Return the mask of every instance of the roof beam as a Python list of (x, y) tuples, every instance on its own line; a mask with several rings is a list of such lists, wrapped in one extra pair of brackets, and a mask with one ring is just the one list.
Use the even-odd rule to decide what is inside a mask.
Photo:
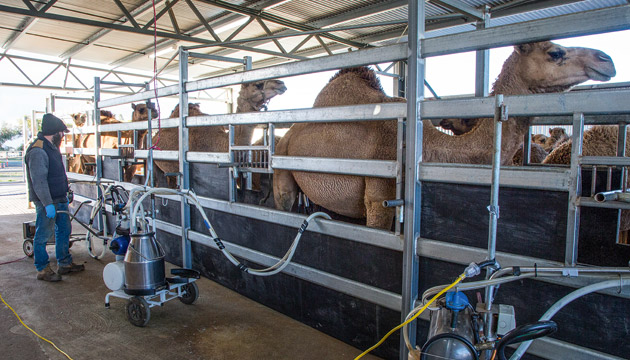
[(128, 21), (136, 28), (140, 28), (139, 24), (138, 24), (134, 18), (129, 12), (126, 8), (121, 2), (120, 0), (113, 0), (123, 13)]
[[(240, 14), (250, 16), (255, 16), (267, 21), (271, 22), (296, 30), (318, 30), (311, 26), (288, 20), (262, 11), (258, 11), (251, 8), (235, 5), (222, 0), (199, 0), (199, 1), (225, 9)], [(369, 47), (365, 44), (348, 40), (334, 35), (326, 34), (322, 34), (321, 36), (340, 43), (359, 48)]]
[[(319, 29), (331, 26), (339, 25), (357, 18), (371, 16), (398, 8), (408, 6), (408, 0), (393, 0), (387, 2), (361, 7), (360, 9), (350, 10), (345, 13), (305, 23), (307, 25)], [(259, 40), (250, 42), (248, 46), (257, 46), (266, 44), (270, 42), (270, 40)], [(232, 50), (228, 49), (215, 52), (212, 54), (227, 56), (235, 52)], [(288, 29), (275, 33), (278, 35), (293, 33), (294, 32)], [(337, 44), (329, 44), (329, 49), (338, 48)], [(326, 52), (323, 48), (321, 53)], [(360, 42), (365, 43), (362, 39)]]
[(145, 30), (149, 28), (155, 23), (176, 4), (179, 0), (175, 0), (169, 3), (167, 0), (166, 5), (155, 17), (154, 17), (145, 25), (143, 27)]
[[(112, 29), (101, 29), (87, 38), (81, 41), (81, 43), (74, 46), (70, 49), (58, 56), (64, 60), (68, 58), (73, 56), (88, 47), (99, 39), (113, 31)], [(135, 9), (129, 12), (133, 16), (139, 16), (148, 10), (152, 9), (152, 4), (151, 0), (148, 0), (146, 3), (139, 6)], [(120, 18), (119, 17), (118, 21), (123, 23), (127, 21), (127, 17), (124, 16)], [(156, 7), (163, 0), (155, 0)]]
[[(23, 21), (19, 26), (19, 31), (12, 34), (5, 42), (2, 46), (6, 51), (20, 38), (28, 32), (32, 26), (36, 23), (37, 19), (36, 17), (26, 17)], [(55, 4), (57, 0), (50, 0), (47, 4), (42, 4), (38, 10), (31, 4), (25, 0), (25, 3), (30, 4), (30, 8), (34, 9), (31, 11), (40, 12), (45, 12), (49, 9)]]
[[(208, 23), (213, 22), (212, 26), (222, 26), (241, 17), (238, 15), (228, 13), (230, 12), (225, 12), (205, 21)], [(130, 54), (111, 63), (109, 65), (115, 67), (122, 66), (144, 56), (141, 54), (153, 49), (153, 45), (152, 45), (140, 51), (140, 54)], [(260, 10), (285, 1), (286, 0), (264, 0), (252, 5), (252, 9)], [(192, 36), (198, 35), (208, 30), (204, 24), (191, 29), (184, 31)], [(177, 40), (163, 40), (158, 41), (157, 48), (159, 50), (166, 47), (172, 46), (177, 44)]]
[(193, 12), (197, 17), (198, 19), (216, 41), (221, 41), (220, 37), (217, 35), (207, 21), (192, 2), (191, 0), (185, 0), (188, 5)]
[(458, 0), (430, 0), (430, 2), (444, 7), (448, 9), (464, 15), (468, 17), (472, 17), (476, 20), (483, 20), (484, 16), (483, 12), (476, 9)]

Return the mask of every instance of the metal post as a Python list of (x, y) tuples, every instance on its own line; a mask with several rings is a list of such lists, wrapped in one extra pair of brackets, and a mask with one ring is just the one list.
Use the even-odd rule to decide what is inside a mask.
[[(148, 179), (148, 183), (150, 187), (154, 187), (153, 167), (152, 130), (152, 113), (150, 105), (150, 98), (146, 103), (148, 120), (147, 121), (146, 145), (148, 150), (148, 158), (146, 162), (145, 171), (145, 184)], [(155, 197), (152, 193), (150, 197), (151, 207), (151, 217), (155, 220), (156, 216), (155, 203)], [(152, 224), (152, 231), (155, 232), (156, 228), (155, 221), (153, 221)], [(146, 90), (150, 90), (150, 84), (146, 82), (145, 87)]]
[(580, 160), (582, 151), (584, 124), (584, 115), (581, 113), (575, 113), (573, 116), (573, 132), (572, 139), (571, 162), (570, 168), (571, 174), (571, 182), (569, 190), (567, 228), (565, 256), (565, 266), (575, 266), (577, 262), (577, 253), (579, 233), (579, 227), (580, 209), (576, 202), (581, 195), (581, 171)]
[[(492, 169), (491, 194), (490, 205), (488, 206), (489, 214), (488, 253), (487, 258), (490, 260), (495, 259), (496, 251), (496, 236), (498, 219), (500, 215), (499, 204), (500, 175), (501, 157), (502, 131), (502, 122), (507, 120), (507, 108), (504, 103), (503, 94), (495, 95), (494, 133)], [(485, 290), (485, 300), (486, 310), (491, 310), (493, 295), (493, 286), (488, 286)], [(492, 269), (488, 269), (486, 275), (487, 280), (492, 273)]]
[[(476, 51), (476, 62), (475, 85), (475, 97), (486, 97), (489, 93), (489, 49), (481, 50)], [(489, 25), (490, 19), (489, 7), (485, 5), (484, 14), (484, 20), (477, 23), (476, 28), (479, 29), (484, 29)]]
[[(250, 172), (245, 172), (243, 175), (244, 185), (246, 185), (242, 188), (249, 190), (252, 190), (253, 183), (252, 182), (252, 173)], [(245, 71), (251, 70), (252, 68), (252, 57), (250, 56), (245, 56), (244, 59)], [(247, 157), (246, 161), (249, 163), (253, 162), (252, 161), (252, 152), (251, 150), (247, 152)], [(252, 144), (243, 144), (245, 145), (250, 145)], [(249, 125), (247, 126), (251, 126), (253, 125)]]
[[(421, 53), (421, 41), (425, 35), (424, 29), (425, 23), (425, 1), (408, 0), (408, 18), (409, 34), (408, 49), (407, 104), (406, 140), (404, 232), (402, 295), (402, 304), (401, 315), (403, 322), (407, 315), (413, 308), (418, 295), (419, 283), (419, 261), (416, 251), (416, 244), (420, 236), (421, 184), (418, 180), (418, 166), (421, 166), (422, 156), (422, 143), (423, 135), (420, 114), (420, 105), (424, 95), (425, 61)], [(401, 333), (400, 340), (400, 351), (399, 360), (407, 359), (408, 351)], [(409, 339), (412, 345), (416, 343), (416, 322), (409, 324)]]
[[(236, 192), (237, 194), (236, 185), (236, 178), (238, 177), (237, 166), (232, 166), (229, 170), (229, 178), (230, 176), (229, 183), (228, 196), (230, 202), (236, 202)], [(233, 124), (228, 126), (229, 132), (228, 130), (229, 135), (230, 161), (231, 163), (235, 163), (237, 159), (234, 155), (234, 153), (231, 149), (234, 145), (235, 138), (234, 133), (235, 128)]]
[[(181, 47), (179, 49), (179, 105), (179, 123), (178, 127), (179, 133), (179, 171), (181, 174), (181, 179), (180, 190), (186, 192), (190, 187), (190, 181), (189, 164), (186, 158), (187, 153), (189, 149), (189, 142), (188, 129), (186, 125), (186, 121), (188, 114), (188, 95), (185, 88), (186, 83), (188, 80), (188, 52)], [(181, 201), (181, 208), (182, 249), (182, 264), (184, 268), (192, 268), (191, 242), (188, 238), (188, 232), (191, 223), (190, 218), (190, 207), (187, 201)]]
[[(94, 120), (95, 128), (94, 132), (95, 140), (95, 155), (96, 167), (95, 169), (97, 185), (97, 199), (100, 199), (103, 195), (99, 185), (102, 177), (102, 159), (99, 153), (101, 147), (100, 128), (99, 130), (100, 122), (100, 112), (99, 108), (100, 94), (100, 77), (94, 77)], [(105, 214), (103, 212), (105, 208), (104, 206), (100, 218), (100, 226), (104, 236), (107, 235)], [(51, 96), (52, 99), (51, 103), (54, 104), (54, 97)]]
[[(620, 122), (618, 125), (618, 133), (617, 156), (622, 157), (626, 156), (626, 150), (625, 152), (626, 144), (626, 140), (627, 124), (624, 122)], [(619, 244), (620, 238), (619, 239), (620, 234), (621, 214), (621, 208), (617, 212), (617, 221), (616, 234), (616, 238), (615, 242)], [(625, 169), (627, 168), (622, 167), (620, 177), (620, 189), (622, 189), (622, 192), (626, 192), (626, 187)]]

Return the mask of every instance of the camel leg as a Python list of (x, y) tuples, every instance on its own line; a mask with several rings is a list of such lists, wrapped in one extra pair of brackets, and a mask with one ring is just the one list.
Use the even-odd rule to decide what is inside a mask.
[(286, 211), (290, 211), (292, 207), (298, 192), (298, 187), (290, 171), (284, 170), (275, 170), (273, 177), (273, 187), (274, 199), (276, 208)]
[(366, 178), (365, 198), (364, 199), (366, 210), (367, 219), (366, 224), (369, 227), (390, 230), (395, 213), (395, 208), (387, 208), (382, 205), (384, 200), (390, 200), (395, 198), (395, 185), (393, 179), (371, 178)]

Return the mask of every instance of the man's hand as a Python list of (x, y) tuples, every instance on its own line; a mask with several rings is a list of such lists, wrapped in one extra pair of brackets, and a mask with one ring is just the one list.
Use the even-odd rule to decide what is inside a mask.
[(49, 218), (55, 218), (56, 214), (56, 208), (54, 204), (50, 204), (45, 207), (46, 215)]

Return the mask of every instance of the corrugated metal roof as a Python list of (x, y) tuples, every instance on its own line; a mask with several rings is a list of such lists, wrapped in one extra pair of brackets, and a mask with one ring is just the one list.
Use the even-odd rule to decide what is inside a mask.
[[(94, 24), (79, 24), (57, 19), (33, 18), (5, 8), (28, 9), (22, 0), (0, 0), (0, 33), (0, 45), (7, 44), (10, 50), (21, 50), (47, 55), (61, 56), (72, 50), (69, 54), (74, 59), (145, 70), (153, 68), (153, 59), (148, 57), (153, 44), (152, 25), (143, 31), (131, 27), (123, 12), (113, 0), (59, 0), (45, 13), (73, 18), (77, 21), (94, 21)], [(298, 29), (376, 24), (407, 19), (407, 1), (395, 0), (244, 0), (232, 1), (194, 0), (193, 4), (202, 16), (207, 19), (223, 42), (239, 25), (236, 21), (248, 18), (252, 15), (261, 16), (266, 27), (274, 34), (293, 33)], [(553, 2), (522, 0), (459, 0), (464, 4), (480, 11), (486, 6), (490, 6), (490, 12), (505, 16), (491, 18), (490, 25), (496, 26), (612, 6), (627, 5), (625, 0), (606, 0), (564, 1), (564, 5), (542, 8)], [(176, 46), (197, 44), (201, 41), (215, 41), (214, 37), (207, 31), (187, 2), (182, 0), (176, 3), (171, 9), (181, 34), (177, 34), (169, 12), (162, 15), (157, 22), (158, 30), (169, 36), (158, 36), (158, 43), (167, 50), (157, 58), (159, 68), (175, 53)], [(383, 39), (397, 39), (402, 35), (407, 24), (391, 24), (331, 32), (333, 39), (322, 35), (322, 39), (330, 45), (342, 39), (346, 47), (383, 44)], [(426, 6), (427, 29), (437, 29), (428, 33), (429, 37), (473, 29), (474, 19), (446, 7), (429, 2)], [(210, 48), (199, 51), (232, 57), (252, 56), (255, 62), (271, 58), (287, 58), (280, 52), (293, 50), (306, 36), (297, 36), (278, 40), (282, 45), (282, 51), (271, 41), (259, 41), (237, 46), (266, 50), (267, 54), (255, 53), (240, 49)], [(150, 0), (123, 0), (123, 4), (142, 29), (154, 19)], [(207, 73), (213, 69), (231, 68), (234, 64), (212, 61), (196, 61), (197, 65), (191, 67), (191, 75)], [(266, 30), (255, 20), (233, 38), (248, 39), (267, 36)], [(322, 46), (313, 37), (297, 51), (297, 55)], [(155, 0), (158, 14), (166, 5), (166, 1)], [(175, 60), (164, 72), (177, 72)], [(128, 26), (128, 32), (109, 28), (112, 26)], [(33, 0), (33, 5), (40, 9), (47, 3)], [(311, 52), (309, 56), (321, 56), (325, 51)], [(231, 29), (220, 31), (230, 25)]]

